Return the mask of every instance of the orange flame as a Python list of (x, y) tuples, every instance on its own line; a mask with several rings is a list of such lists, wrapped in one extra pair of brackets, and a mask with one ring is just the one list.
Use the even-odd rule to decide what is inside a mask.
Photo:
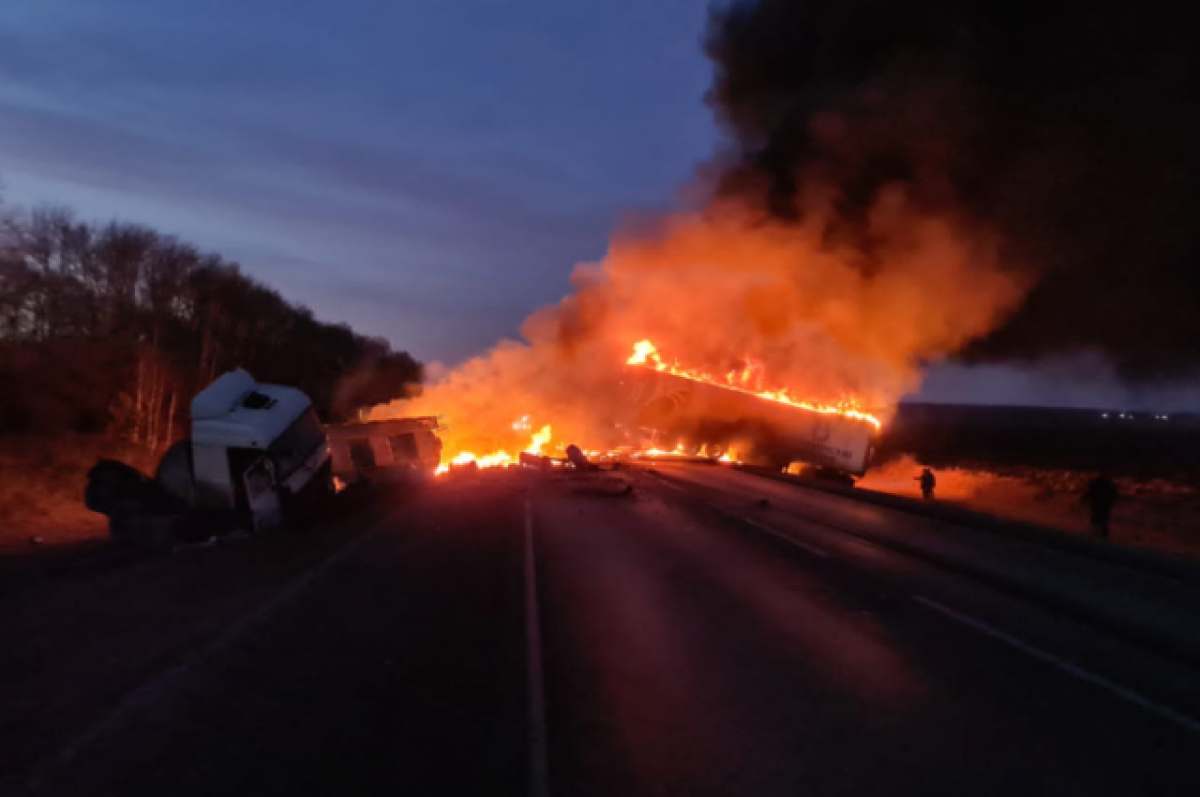
[(551, 439), (551, 425), (544, 425), (541, 430), (533, 435), (531, 445), (526, 449), (526, 453), (535, 454), (541, 454), (543, 446), (547, 444)]
[[(507, 451), (499, 450), (484, 456), (479, 456), (469, 451), (463, 451), (457, 454), (447, 463), (440, 464), (435, 471), (436, 476), (447, 472), (454, 466), (463, 466), (474, 462), (478, 468), (496, 468), (505, 467), (513, 463), (517, 459)], [(545, 425), (537, 432), (532, 435), (531, 442), (524, 452), (534, 454), (542, 454), (543, 447), (550, 442), (552, 434), (551, 425)], [(526, 416), (519, 421), (513, 424), (514, 428), (528, 428), (528, 417)]]
[(634, 350), (625, 364), (649, 368), (681, 378), (751, 395), (780, 403), (823, 414), (835, 414), (852, 419), (866, 421), (878, 429), (883, 425), (877, 418), (856, 408), (853, 402), (837, 405), (818, 404), (793, 398), (786, 388), (775, 390), (751, 389), (758, 386), (762, 377), (762, 366), (756, 363), (749, 363), (740, 371), (731, 371), (721, 380), (701, 371), (681, 367), (677, 362), (667, 363), (658, 352), (657, 348), (650, 340), (641, 340), (634, 344)]

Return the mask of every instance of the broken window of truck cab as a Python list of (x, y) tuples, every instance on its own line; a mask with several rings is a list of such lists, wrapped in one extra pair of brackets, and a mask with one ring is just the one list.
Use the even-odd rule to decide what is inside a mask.
[(253, 410), (268, 409), (276, 403), (276, 399), (254, 390), (247, 394), (242, 403), (244, 408)]

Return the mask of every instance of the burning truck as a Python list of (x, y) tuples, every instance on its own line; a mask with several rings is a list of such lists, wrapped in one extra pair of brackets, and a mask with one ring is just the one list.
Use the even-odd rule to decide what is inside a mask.
[[(395, 418), (419, 410), (431, 412), (446, 406), (451, 427), (439, 472), (461, 469), (520, 467), (547, 469), (558, 465), (586, 471), (592, 463), (681, 456), (768, 466), (776, 470), (798, 465), (843, 479), (861, 476), (869, 465), (881, 422), (851, 401), (828, 405), (795, 399), (786, 389), (765, 389), (764, 367), (744, 360), (738, 369), (719, 377), (666, 360), (648, 340), (637, 343), (627, 361), (604, 370), (592, 382), (585, 397), (575, 388), (558, 395), (522, 390), (491, 390), (489, 379), (505, 370), (488, 368), (484, 378), (462, 378), (434, 387), (415, 405), (405, 401), (376, 408), (373, 419)], [(550, 420), (561, 437), (552, 444), (549, 423), (536, 433), (532, 430)], [(575, 457), (568, 456), (567, 444), (575, 444)], [(517, 400), (510, 402), (496, 400), (507, 395)]]
[(158, 546), (227, 529), (265, 530), (306, 515), (331, 494), (330, 453), (326, 433), (308, 397), (296, 388), (256, 382), (248, 372), (238, 369), (220, 377), (192, 399), (190, 411), (190, 436), (174, 444), (163, 456), (152, 479), (126, 464), (106, 459), (91, 470), (84, 498), (88, 508), (108, 516), (112, 539)]
[(821, 405), (795, 399), (785, 390), (763, 390), (754, 377), (753, 363), (719, 378), (704, 372), (688, 369), (664, 359), (650, 341), (640, 341), (628, 361), (624, 381), (637, 408), (636, 426), (649, 433), (655, 449), (691, 454), (702, 453), (727, 460), (730, 449), (737, 449), (738, 458), (779, 469), (805, 466), (819, 472), (861, 477), (869, 465), (881, 423), (876, 417), (852, 405)]

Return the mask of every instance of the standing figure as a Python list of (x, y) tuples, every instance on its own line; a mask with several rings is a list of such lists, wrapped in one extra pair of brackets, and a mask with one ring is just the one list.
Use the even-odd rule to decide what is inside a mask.
[(919, 476), (914, 479), (920, 483), (921, 492), (924, 500), (930, 501), (934, 499), (934, 490), (936, 486), (936, 478), (930, 468), (924, 468)]
[(1114, 481), (1105, 472), (1100, 472), (1089, 482), (1080, 501), (1090, 507), (1091, 525), (1094, 531), (1103, 539), (1109, 539), (1109, 528), (1112, 509), (1119, 495), (1119, 491)]

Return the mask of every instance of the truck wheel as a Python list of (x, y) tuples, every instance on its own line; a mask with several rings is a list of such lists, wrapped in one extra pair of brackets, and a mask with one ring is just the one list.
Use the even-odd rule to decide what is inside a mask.
[(125, 500), (113, 507), (109, 515), (109, 532), (111, 541), (120, 545), (131, 545), (136, 544), (139, 532), (139, 523), (141, 512), (140, 506), (136, 502)]

